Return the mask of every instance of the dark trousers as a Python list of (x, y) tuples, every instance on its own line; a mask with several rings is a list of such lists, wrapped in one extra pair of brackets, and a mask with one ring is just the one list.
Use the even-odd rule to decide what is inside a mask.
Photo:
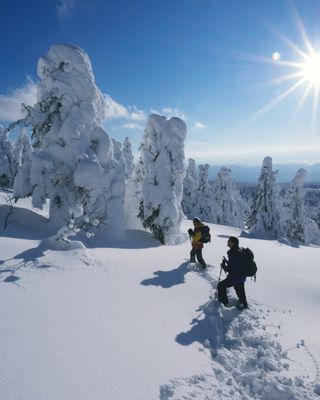
[(229, 304), (228, 303), (227, 288), (229, 288), (233, 286), (235, 290), (241, 304), (245, 307), (247, 307), (247, 303), (244, 285), (244, 283), (235, 283), (230, 280), (227, 278), (219, 282), (218, 287), (218, 300), (221, 302), (225, 305)]
[(197, 260), (202, 267), (205, 268), (206, 268), (206, 264), (202, 256), (202, 250), (201, 248), (199, 249), (192, 248), (191, 252), (190, 253), (190, 261), (193, 262), (195, 261), (195, 256), (197, 259)]

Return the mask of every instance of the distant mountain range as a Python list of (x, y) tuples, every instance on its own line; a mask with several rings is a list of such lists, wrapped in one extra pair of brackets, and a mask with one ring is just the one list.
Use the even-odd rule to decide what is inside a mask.
[[(307, 170), (307, 174), (305, 182), (320, 182), (320, 163), (311, 165), (305, 164), (275, 164), (273, 167), (273, 171), (278, 170), (277, 182), (280, 183), (290, 182), (293, 178), (299, 168), (303, 168)], [(221, 167), (226, 167), (231, 168), (232, 172), (231, 176), (238, 182), (251, 182), (256, 183), (260, 177), (261, 166), (248, 166), (238, 165), (232, 164), (234, 165), (211, 165), (209, 172), (209, 179), (211, 180), (215, 178), (218, 172)]]

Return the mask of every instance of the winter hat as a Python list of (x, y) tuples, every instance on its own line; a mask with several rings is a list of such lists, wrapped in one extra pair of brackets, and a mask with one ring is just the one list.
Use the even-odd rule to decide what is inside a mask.
[(201, 220), (199, 218), (195, 217), (194, 219), (193, 217), (193, 222), (195, 223), (199, 223), (197, 224), (201, 223)]

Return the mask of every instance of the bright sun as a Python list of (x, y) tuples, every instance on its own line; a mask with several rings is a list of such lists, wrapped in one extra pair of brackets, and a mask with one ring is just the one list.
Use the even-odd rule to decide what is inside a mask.
[(297, 25), (302, 41), (302, 46), (300, 46), (294, 41), (282, 34), (274, 27), (269, 25), (270, 30), (282, 41), (293, 50), (298, 59), (290, 61), (283, 59), (282, 54), (277, 51), (273, 52), (271, 58), (255, 57), (254, 61), (271, 63), (285, 69), (285, 73), (271, 80), (268, 83), (277, 85), (284, 82), (289, 82), (286, 89), (283, 90), (268, 103), (253, 114), (249, 120), (253, 120), (277, 105), (291, 94), (299, 89), (300, 93), (300, 98), (296, 108), (293, 112), (294, 115), (299, 112), (309, 96), (313, 97), (311, 124), (315, 127), (320, 101), (320, 43), (312, 43), (307, 34), (304, 26), (295, 8), (293, 9)]
[(302, 71), (304, 79), (309, 82), (310, 85), (315, 86), (320, 86), (320, 53), (313, 52), (310, 56), (307, 57), (304, 65), (303, 66)]
[(312, 97), (312, 102), (308, 101), (309, 106), (311, 102), (311, 113), (310, 124), (312, 132), (316, 132), (316, 124), (319, 119), (320, 103), (320, 42), (313, 43), (308, 36), (302, 21), (294, 5), (292, 4), (292, 13), (301, 39), (294, 41), (280, 32), (272, 24), (266, 24), (270, 31), (274, 34), (295, 53), (296, 57), (292, 60), (285, 60), (283, 56), (280, 52), (275, 50), (270, 57), (263, 57), (246, 54), (242, 55), (245, 59), (260, 63), (272, 64), (282, 69), (283, 73), (268, 81), (265, 81), (266, 84), (275, 85), (284, 84), (274, 97), (266, 104), (249, 117), (247, 121), (253, 121), (277, 105), (284, 100), (294, 92), (298, 92), (298, 103), (292, 114), (294, 117), (300, 111), (308, 98)]

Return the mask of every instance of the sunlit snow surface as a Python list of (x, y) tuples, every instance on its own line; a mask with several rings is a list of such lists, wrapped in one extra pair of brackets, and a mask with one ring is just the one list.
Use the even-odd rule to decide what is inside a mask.
[[(228, 235), (240, 235), (239, 229), (211, 224), (213, 241), (204, 248), (204, 257), (211, 266), (205, 273), (188, 263), (190, 243), (186, 235), (186, 241), (176, 246), (160, 246), (148, 233), (140, 231), (127, 232), (126, 241), (110, 242), (107, 247), (84, 246), (77, 242), (63, 249), (46, 240), (52, 233), (44, 210), (41, 215), (30, 207), (27, 199), (18, 202), (7, 229), (1, 232), (0, 297), (1, 302), (0, 357), (0, 398), (7, 400), (76, 400), (231, 399), (260, 399), (265, 400), (320, 399), (320, 387), (319, 303), (320, 298), (319, 247), (290, 247), (274, 241), (240, 238), (240, 245), (249, 247), (254, 251), (259, 269), (256, 283), (248, 279), (246, 286), (250, 310), (240, 311), (234, 306), (226, 309), (215, 301), (215, 289), (219, 273), (219, 262), (227, 250), (226, 242)], [(8, 209), (2, 192), (0, 211), (1, 228)], [(190, 221), (184, 221), (182, 228), (185, 232), (191, 225)], [(230, 290), (231, 305), (235, 303), (234, 292)]]

